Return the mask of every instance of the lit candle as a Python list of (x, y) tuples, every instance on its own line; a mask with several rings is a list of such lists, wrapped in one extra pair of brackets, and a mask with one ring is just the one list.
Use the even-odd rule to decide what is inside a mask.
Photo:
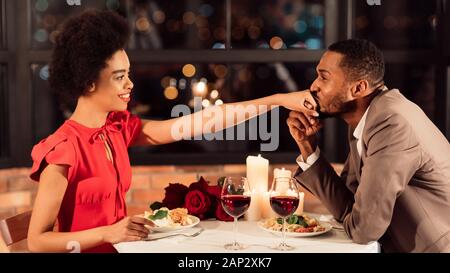
[[(275, 170), (274, 168), (274, 179), (278, 179), (279, 183), (284, 181), (287, 183), (286, 184), (282, 186), (278, 185), (278, 191), (282, 192), (289, 196), (296, 196), (297, 194), (291, 190), (288, 189), (288, 182), (292, 175), (292, 172), (284, 168), (280, 169), (276, 168)], [(304, 194), (303, 192), (299, 192), (299, 203), (298, 207), (295, 212), (295, 214), (300, 215), (303, 213), (304, 207)]]
[(289, 170), (287, 170), (284, 168), (280, 169), (276, 168), (274, 170), (274, 178), (278, 178), (282, 177), (291, 178), (292, 174), (293, 173)]
[(248, 156), (246, 160), (247, 174), (247, 178), (250, 185), (251, 189), (257, 192), (266, 192), (268, 189), (268, 179), (269, 161), (259, 155), (257, 157), (253, 156)]
[(250, 205), (245, 214), (244, 217), (247, 221), (257, 221), (261, 219), (262, 213), (261, 202), (262, 204), (262, 194), (259, 192), (252, 190), (250, 194), (251, 198), (251, 200)]
[(246, 213), (245, 218), (250, 221), (257, 221), (261, 219), (262, 213), (262, 209), (263, 195), (268, 189), (268, 179), (269, 161), (259, 155), (257, 157), (253, 156), (248, 156), (246, 160), (247, 174), (246, 174), (248, 182), (250, 186), (252, 194), (252, 198), (250, 206)]
[(278, 185), (277, 186), (277, 192), (282, 195), (286, 195), (286, 191), (288, 190), (289, 186), (289, 182), (291, 178), (291, 171), (287, 170), (284, 168), (280, 169), (276, 168), (275, 170), (274, 168), (274, 181), (276, 180)]
[(270, 205), (270, 192), (264, 192), (262, 196), (262, 217), (265, 219), (276, 217), (278, 217), (276, 213), (273, 210)]
[(304, 192), (299, 192), (299, 204), (297, 210), (296, 209), (295, 214), (300, 215), (303, 213), (304, 207)]

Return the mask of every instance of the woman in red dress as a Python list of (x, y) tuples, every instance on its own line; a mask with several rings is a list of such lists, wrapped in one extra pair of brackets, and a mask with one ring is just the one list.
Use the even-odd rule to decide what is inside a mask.
[[(149, 231), (144, 225), (153, 225), (150, 221), (137, 216), (127, 217), (125, 197), (131, 182), (131, 168), (127, 148), (133, 145), (157, 145), (177, 141), (171, 131), (173, 126), (182, 122), (190, 122), (198, 118), (203, 119), (203, 124), (208, 124), (208, 120), (217, 119), (200, 111), (188, 116), (162, 121), (142, 120), (126, 111), (133, 85), (129, 77), (130, 67), (128, 56), (124, 50), (129, 36), (128, 24), (123, 18), (113, 12), (89, 11), (68, 20), (61, 33), (57, 37), (50, 67), (50, 87), (64, 98), (73, 100), (76, 104), (75, 110), (70, 118), (51, 135), (37, 144), (32, 151), (33, 164), (30, 177), (39, 184), (28, 234), (29, 250), (36, 252), (67, 252), (75, 249), (84, 252), (114, 252), (113, 244), (126, 241), (139, 240), (146, 237)], [(308, 92), (296, 92), (287, 94), (279, 94), (259, 99), (233, 104), (244, 106), (272, 106), (281, 105), (289, 109), (306, 112), (310, 115), (316, 115), (314, 111), (306, 109), (303, 105), (308, 102), (315, 106), (314, 101)], [(220, 118), (224, 125), (237, 124), (264, 112), (258, 109), (254, 115), (240, 115), (235, 119), (235, 113), (227, 112)], [(206, 129), (201, 126), (190, 131), (191, 136), (206, 133)], [(57, 220), (58, 231), (52, 230)], [(220, 128), (214, 128), (213, 132), (224, 129), (225, 125)], [(225, 110), (226, 104), (216, 107)]]

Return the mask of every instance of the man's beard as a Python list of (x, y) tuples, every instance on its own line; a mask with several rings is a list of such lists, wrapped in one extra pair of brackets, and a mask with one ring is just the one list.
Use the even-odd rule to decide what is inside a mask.
[(336, 110), (332, 112), (325, 111), (321, 111), (321, 108), (317, 94), (313, 91), (311, 91), (311, 94), (315, 101), (317, 106), (318, 106), (316, 110), (319, 114), (319, 115), (318, 119), (323, 120), (329, 118), (338, 117), (342, 117), (342, 115), (351, 112), (355, 111), (357, 107), (356, 100), (353, 100), (345, 102), (343, 97), (336, 96), (336, 97), (331, 100), (330, 106), (334, 106)]

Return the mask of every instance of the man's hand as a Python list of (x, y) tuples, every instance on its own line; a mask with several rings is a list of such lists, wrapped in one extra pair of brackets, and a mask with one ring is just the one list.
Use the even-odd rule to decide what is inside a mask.
[(317, 145), (316, 136), (317, 132), (323, 127), (322, 123), (317, 119), (312, 117), (307, 116), (301, 112), (291, 111), (287, 120), (287, 124), (290, 132), (292, 136), (298, 145), (304, 159), (305, 159), (311, 154), (315, 151)]

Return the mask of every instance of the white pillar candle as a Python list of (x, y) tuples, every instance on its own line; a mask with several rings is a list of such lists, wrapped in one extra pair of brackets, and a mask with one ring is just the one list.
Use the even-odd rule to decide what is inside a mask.
[(261, 204), (262, 200), (262, 195), (261, 193), (254, 190), (252, 190), (250, 194), (251, 198), (251, 200), (250, 205), (245, 214), (244, 217), (247, 221), (258, 221), (261, 219), (262, 213), (262, 209)]
[(246, 160), (246, 164), (247, 178), (250, 185), (252, 191), (254, 190), (258, 192), (266, 192), (268, 189), (268, 179), (269, 161), (259, 155), (257, 157), (253, 156), (248, 156)]
[[(296, 193), (292, 192), (286, 188), (288, 188), (288, 182), (291, 177), (292, 179), (292, 172), (284, 168), (280, 169), (276, 168), (275, 170), (274, 168), (274, 179), (278, 177), (278, 183), (282, 183), (285, 179), (286, 184), (284, 185), (278, 185), (278, 190), (281, 192), (286, 192), (286, 195), (296, 195)], [(303, 192), (299, 192), (299, 204), (294, 214), (300, 215), (303, 213), (304, 207), (304, 194)]]
[(270, 202), (270, 192), (264, 192), (262, 196), (262, 201), (261, 199), (262, 205), (262, 216), (265, 220), (266, 219), (274, 217), (278, 217), (271, 207)]
[(257, 157), (253, 156), (248, 156), (246, 160), (246, 174), (247, 178), (252, 194), (252, 198), (250, 206), (248, 210), (245, 215), (245, 218), (250, 221), (257, 221), (261, 219), (262, 213), (262, 203), (263, 193), (267, 192), (268, 188), (268, 179), (269, 161), (259, 155)]
[(295, 213), (295, 214), (300, 215), (303, 213), (304, 209), (304, 192), (299, 192), (299, 204), (297, 209)]
[(290, 170), (286, 170), (285, 168), (280, 169), (276, 168), (275, 170), (274, 168), (274, 180), (273, 184), (276, 180), (277, 184), (277, 192), (282, 195), (287, 195), (286, 191), (288, 190), (291, 177), (292, 174)]
[(280, 168), (275, 168), (274, 171), (274, 178), (284, 177), (291, 178), (292, 176), (292, 172), (289, 170), (284, 169), (286, 168), (278, 169)]

